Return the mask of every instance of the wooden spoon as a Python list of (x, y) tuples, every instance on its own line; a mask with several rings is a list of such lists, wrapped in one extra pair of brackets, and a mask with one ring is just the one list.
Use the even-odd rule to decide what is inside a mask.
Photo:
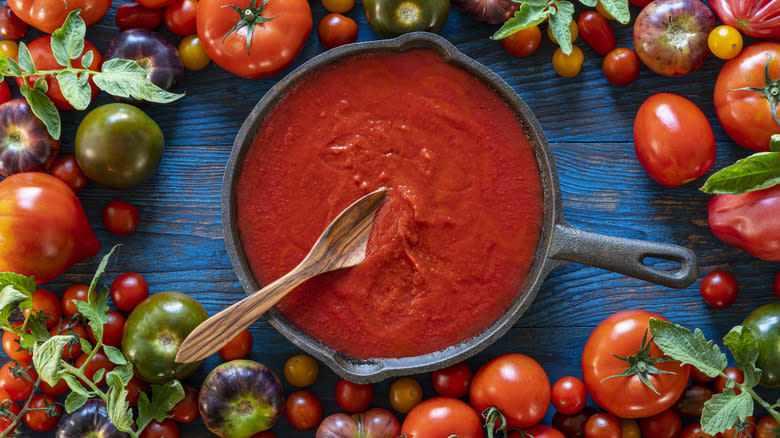
[(218, 350), (230, 341), (242, 330), (248, 327), (293, 289), (308, 279), (323, 273), (357, 265), (365, 259), (366, 247), (376, 211), (385, 199), (387, 188), (380, 188), (356, 201), (340, 213), (323, 232), (305, 258), (292, 270), (282, 277), (204, 321), (191, 332), (180, 346), (175, 361), (181, 363), (194, 362), (205, 358)]

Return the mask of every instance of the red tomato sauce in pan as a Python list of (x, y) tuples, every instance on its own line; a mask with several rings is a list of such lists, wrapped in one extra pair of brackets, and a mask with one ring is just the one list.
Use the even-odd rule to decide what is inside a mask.
[(288, 272), (299, 263), (331, 220), (356, 199), (382, 186), (391, 188), (376, 217), (363, 264), (311, 279), (286, 296), (276, 308), (297, 327), (339, 352), (361, 358), (407, 357), (428, 353), (462, 342), (484, 330), (510, 306), (525, 283), (537, 249), (543, 217), (542, 187), (534, 152), (516, 116), (497, 94), (464, 70), (448, 64), (433, 51), (420, 49), (398, 54), (375, 54), (356, 57), (314, 72), (288, 92), (262, 124), (246, 159), (236, 187), (238, 227), (246, 257), (259, 284), (267, 284)]

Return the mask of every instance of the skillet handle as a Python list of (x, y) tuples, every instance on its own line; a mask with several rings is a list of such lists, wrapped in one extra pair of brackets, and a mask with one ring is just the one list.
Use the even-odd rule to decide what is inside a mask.
[[(698, 266), (695, 253), (689, 249), (678, 245), (659, 243), (604, 235), (583, 231), (566, 224), (557, 223), (552, 239), (551, 258), (562, 261), (578, 263), (601, 268), (665, 286), (681, 289), (687, 287), (695, 281), (698, 275)], [(666, 271), (649, 266), (643, 262), (649, 257), (672, 261), (680, 264), (679, 269)]]

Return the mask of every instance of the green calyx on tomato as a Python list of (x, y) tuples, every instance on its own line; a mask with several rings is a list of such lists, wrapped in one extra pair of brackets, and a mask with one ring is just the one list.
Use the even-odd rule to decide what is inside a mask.
[[(780, 78), (772, 80), (770, 76), (770, 64), (773, 58), (772, 56), (769, 56), (765, 64), (765, 84), (763, 88), (753, 87), (746, 87), (729, 90), (727, 91), (739, 91), (744, 90), (757, 92), (763, 95), (766, 100), (768, 101), (770, 110), (776, 108), (778, 103), (780, 103)], [(770, 111), (770, 112), (775, 121), (778, 125), (778, 130), (780, 130), (780, 116), (778, 116), (777, 111)]]
[(273, 20), (279, 16), (267, 18), (262, 15), (265, 6), (269, 0), (265, 0), (258, 6), (259, 0), (255, 0), (254, 7), (250, 1), (246, 8), (241, 8), (235, 5), (225, 5), (235, 10), (241, 18), (239, 20), (235, 25), (223, 38), (223, 43), (228, 36), (243, 27), (247, 26), (247, 34), (246, 38), (247, 46), (247, 53), (249, 56), (252, 39), (252, 36), (256, 25)]
[(653, 339), (647, 340), (647, 334), (648, 330), (646, 330), (638, 352), (634, 355), (623, 357), (614, 354), (615, 357), (628, 363), (629, 365), (624, 372), (606, 377), (601, 380), (603, 382), (606, 380), (619, 377), (637, 376), (643, 384), (652, 390), (655, 394), (660, 396), (660, 392), (655, 387), (649, 378), (649, 374), (676, 374), (672, 371), (660, 369), (654, 365), (658, 363), (673, 361), (666, 357), (651, 357), (650, 352), (650, 347), (653, 343)]

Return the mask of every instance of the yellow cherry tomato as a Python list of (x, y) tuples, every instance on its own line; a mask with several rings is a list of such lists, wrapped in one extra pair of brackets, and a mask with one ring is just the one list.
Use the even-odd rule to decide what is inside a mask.
[(355, 0), (322, 0), (322, 3), (326, 10), (333, 13), (345, 13), (354, 8)]
[(557, 74), (563, 77), (570, 78), (576, 76), (580, 71), (584, 58), (582, 50), (576, 46), (572, 46), (572, 50), (571, 54), (567, 55), (559, 48), (554, 52), (552, 60), (553, 67)]
[(315, 359), (305, 354), (301, 354), (292, 357), (286, 361), (284, 368), (284, 375), (287, 382), (296, 387), (304, 387), (313, 384), (317, 378), (318, 374), (318, 365)]
[(0, 43), (0, 52), (7, 57), (15, 59), (18, 57), (18, 53), (19, 47), (17, 43), (13, 41), (9, 40), (2, 40)]
[(398, 412), (404, 414), (410, 411), (422, 401), (423, 393), (420, 383), (413, 379), (408, 377), (404, 377), (395, 381), (391, 386), (389, 393), (389, 400), (392, 408)]
[(743, 38), (740, 32), (734, 27), (727, 25), (719, 25), (712, 30), (708, 37), (708, 45), (712, 53), (719, 58), (724, 59), (730, 59), (735, 57), (741, 52), (743, 45)]
[(184, 67), (190, 70), (195, 71), (203, 69), (209, 64), (210, 60), (208, 55), (199, 40), (197, 34), (192, 34), (183, 38), (178, 47), (178, 50)]
[[(571, 41), (573, 42), (577, 39), (578, 35), (578, 30), (577, 23), (572, 20), (569, 24), (570, 33), (571, 37)], [(558, 44), (557, 40), (554, 36), (551, 27), (548, 23), (547, 30), (547, 35), (550, 40), (555, 43)]]

